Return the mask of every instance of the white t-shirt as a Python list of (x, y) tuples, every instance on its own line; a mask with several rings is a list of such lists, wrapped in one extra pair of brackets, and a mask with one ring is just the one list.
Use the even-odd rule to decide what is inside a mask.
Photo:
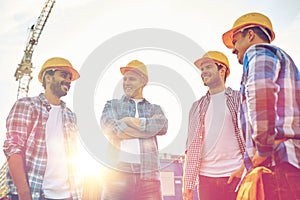
[(43, 190), (46, 198), (51, 198), (55, 199), (68, 198), (70, 197), (70, 186), (68, 182), (68, 174), (65, 148), (64, 143), (63, 123), (62, 118), (62, 110), (60, 104), (59, 106), (55, 105), (51, 105), (51, 108), (49, 112), (49, 116), (48, 120), (46, 124), (46, 135), (47, 157), (47, 164), (43, 182)]
[[(122, 140), (120, 144), (120, 147), (121, 151), (119, 156), (119, 160), (124, 162), (131, 163), (135, 163), (139, 164), (141, 163), (140, 156), (140, 143), (139, 139), (128, 139), (126, 140)], [(137, 118), (139, 118), (138, 108), (137, 107), (138, 103), (142, 101), (144, 99), (133, 99), (135, 102), (136, 111), (135, 116)]]
[(205, 131), (204, 146), (202, 150), (202, 158), (200, 168), (200, 175), (212, 177), (223, 177), (228, 176), (240, 167), (242, 163), (242, 156), (239, 147), (238, 142), (235, 136), (234, 126), (230, 112), (226, 104), (226, 99), (225, 92), (221, 92), (211, 96), (211, 100), (206, 114), (205, 123)]

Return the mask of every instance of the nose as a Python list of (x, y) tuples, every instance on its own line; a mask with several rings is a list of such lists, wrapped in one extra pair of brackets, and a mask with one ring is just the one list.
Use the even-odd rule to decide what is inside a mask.
[(201, 71), (201, 77), (205, 76), (208, 72), (204, 69)]
[(131, 82), (128, 78), (124, 78), (123, 80), (123, 84), (124, 86), (128, 86), (132, 83)]
[(233, 48), (232, 52), (233, 54), (237, 54), (238, 52), (236, 48)]

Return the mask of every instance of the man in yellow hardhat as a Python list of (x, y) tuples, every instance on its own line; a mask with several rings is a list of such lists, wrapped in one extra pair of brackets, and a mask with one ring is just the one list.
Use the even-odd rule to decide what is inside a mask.
[[(275, 39), (275, 35), (271, 21), (268, 17), (260, 13), (248, 13), (238, 18), (234, 23), (231, 29), (223, 34), (223, 41), (226, 47), (233, 49), (232, 53), (237, 55), (238, 62), (243, 65), (243, 75), (241, 81), (241, 98), (242, 102), (240, 118), (242, 126), (242, 131), (246, 138), (247, 149), (244, 163), (247, 170), (251, 169), (258, 166), (271, 166), (275, 174), (274, 180), (270, 179), (264, 179), (264, 186), (267, 199), (300, 199), (300, 187), (293, 187), (299, 184), (300, 176), (300, 74), (298, 69), (290, 56), (280, 48), (270, 44)], [(253, 153), (249, 150), (256, 149)]]
[(196, 67), (201, 71), (201, 75), (204, 85), (208, 87), (208, 91), (206, 95), (202, 97), (192, 105), (189, 115), (189, 122), (187, 144), (185, 158), (183, 182), (183, 200), (193, 200), (194, 189), (196, 184), (196, 180), (198, 180), (198, 195), (200, 200), (214, 200), (219, 199), (236, 200), (236, 195), (235, 189), (240, 179), (233, 178), (229, 179), (232, 173), (239, 169), (243, 161), (242, 156), (244, 153), (245, 147), (244, 140), (239, 131), (237, 121), (237, 113), (239, 106), (240, 97), (239, 92), (225, 86), (226, 79), (230, 73), (230, 69), (228, 59), (223, 53), (216, 51), (209, 51), (199, 59), (195, 61)]
[(17, 199), (22, 200), (46, 200), (50, 199), (65, 200), (77, 200), (81, 199), (81, 188), (79, 187), (78, 176), (74, 160), (77, 159), (77, 135), (76, 116), (66, 105), (60, 98), (66, 95), (70, 88), (71, 82), (79, 78), (79, 74), (68, 60), (59, 57), (55, 57), (47, 60), (42, 67), (39, 73), (38, 78), (45, 88), (45, 92), (36, 97), (26, 97), (18, 100), (14, 105), (7, 118), (7, 131), (3, 149), (7, 158), (9, 171), (7, 175), (8, 191), (8, 196), (13, 200)]
[(148, 71), (145, 64), (137, 60), (133, 60), (124, 67), (119, 68), (123, 77), (123, 85), (124, 95), (119, 99), (113, 99), (107, 102), (103, 110), (100, 122), (101, 126), (103, 132), (110, 142), (116, 146), (117, 150), (117, 155), (108, 155), (114, 159), (115, 164), (108, 174), (103, 187), (102, 200), (150, 200), (162, 200), (162, 195), (160, 177), (160, 172), (157, 136), (166, 134), (168, 126), (168, 121), (159, 105), (152, 104), (143, 97), (143, 90), (148, 81)]

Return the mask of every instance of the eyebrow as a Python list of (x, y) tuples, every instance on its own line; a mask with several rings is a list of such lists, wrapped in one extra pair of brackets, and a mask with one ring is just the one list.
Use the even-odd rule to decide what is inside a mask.
[(72, 77), (72, 73), (68, 72), (69, 71), (59, 70), (54, 70), (57, 71), (61, 74), (59, 75), (70, 75), (71, 79)]

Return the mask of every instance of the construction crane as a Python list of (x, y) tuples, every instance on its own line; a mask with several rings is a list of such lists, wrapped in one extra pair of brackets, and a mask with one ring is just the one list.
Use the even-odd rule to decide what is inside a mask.
[(32, 56), (34, 49), (34, 48), (37, 44), (44, 27), (50, 14), (52, 9), (55, 2), (55, 0), (47, 0), (38, 19), (36, 24), (32, 25), (30, 32), (31, 37), (30, 37), (25, 49), (23, 57), (20, 64), (19, 64), (17, 69), (16, 70), (15, 75), (16, 81), (19, 81), (18, 91), (17, 95), (17, 99), (24, 97), (28, 95), (30, 81), (32, 80)]
[[(25, 48), (23, 57), (20, 64), (18, 66), (14, 75), (16, 79), (19, 83), (17, 95), (17, 99), (28, 96), (29, 86), (30, 82), (32, 79), (32, 56), (34, 49), (34, 48), (37, 44), (41, 34), (50, 14), (52, 9), (55, 2), (55, 0), (47, 0), (40, 14), (36, 23), (36, 24), (32, 25), (30, 29), (30, 37), (27, 43)], [(7, 162), (5, 162), (0, 169), (0, 198), (4, 197), (6, 194), (7, 189), (6, 184), (6, 182)]]

